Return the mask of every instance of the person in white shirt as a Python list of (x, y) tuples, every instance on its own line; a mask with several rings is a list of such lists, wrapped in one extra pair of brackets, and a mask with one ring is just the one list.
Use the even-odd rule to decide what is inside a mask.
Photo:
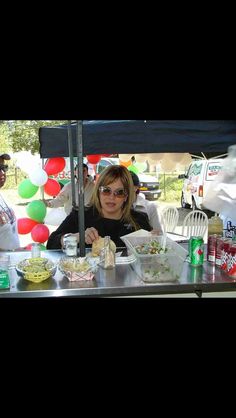
[(131, 175), (133, 180), (135, 195), (133, 204), (133, 208), (137, 211), (146, 213), (148, 216), (149, 222), (151, 226), (156, 233), (160, 235), (161, 234), (163, 234), (163, 227), (161, 223), (156, 204), (146, 200), (144, 195), (139, 193), (140, 183), (138, 175), (131, 171)]
[[(0, 251), (6, 251), (20, 249), (20, 244), (17, 226), (17, 222), (15, 214), (13, 210), (6, 202), (0, 193)], [(10, 160), (10, 155), (5, 153), (0, 155), (0, 188), (2, 188), (6, 181), (6, 172), (8, 169), (8, 165), (5, 164), (5, 160)]]
[[(71, 182), (66, 184), (55, 198), (49, 201), (45, 200), (44, 201), (47, 206), (51, 208), (56, 208), (64, 206), (64, 209), (67, 215), (71, 212), (72, 208), (72, 189)], [(92, 177), (88, 175), (88, 167), (84, 162), (83, 167), (84, 190), (84, 206), (87, 206), (89, 204), (94, 188), (94, 181)], [(75, 176), (77, 180), (75, 185), (77, 193), (78, 170), (75, 166)], [(78, 206), (78, 193), (75, 194), (77, 208)]]

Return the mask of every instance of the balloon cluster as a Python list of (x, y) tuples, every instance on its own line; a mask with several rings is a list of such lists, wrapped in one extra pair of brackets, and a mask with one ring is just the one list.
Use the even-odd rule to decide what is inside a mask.
[[(143, 173), (147, 168), (146, 158), (139, 161), (137, 161), (136, 156), (134, 156), (130, 154), (121, 154), (120, 153), (119, 158), (120, 165), (122, 165), (128, 168), (128, 170), (135, 173), (136, 174)], [(132, 157), (136, 158), (134, 159), (136, 160), (132, 161)], [(145, 155), (147, 154), (142, 154)]]
[(147, 166), (146, 161), (147, 161), (151, 164), (157, 165), (159, 163), (163, 171), (169, 171), (177, 169), (184, 169), (191, 161), (191, 157), (189, 153), (154, 153), (152, 154), (149, 153), (145, 154), (138, 154), (134, 155), (135, 162), (132, 162), (132, 154), (119, 154), (120, 164), (126, 166), (128, 170), (132, 171), (137, 174), (142, 173), (146, 170)]
[[(56, 196), (61, 189), (60, 185), (58, 181), (49, 177), (52, 175), (56, 175), (64, 169), (66, 164), (65, 159), (61, 157), (57, 157), (48, 159), (43, 169), (39, 167), (37, 167), (29, 173), (29, 177), (21, 182), (18, 187), (18, 193), (21, 198), (26, 199), (32, 198), (36, 194), (40, 187), (43, 187), (44, 192), (50, 196)], [(49, 234), (49, 228), (44, 223), (47, 210), (45, 203), (41, 200), (34, 200), (27, 204), (26, 210), (28, 217), (18, 219), (18, 234), (26, 234), (31, 233), (31, 237), (34, 242), (38, 242), (42, 245), (48, 240)], [(25, 248), (29, 247), (30, 250), (30, 244)]]

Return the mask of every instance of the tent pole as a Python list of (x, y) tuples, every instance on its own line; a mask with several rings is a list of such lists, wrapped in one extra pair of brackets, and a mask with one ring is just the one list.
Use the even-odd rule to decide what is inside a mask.
[(74, 160), (72, 140), (71, 119), (68, 122), (68, 146), (70, 161), (71, 178), (72, 196), (72, 205), (74, 209), (76, 207), (75, 190), (75, 186), (74, 167)]
[(82, 126), (82, 121), (77, 121), (76, 132), (76, 141), (77, 155), (78, 173), (79, 177), (78, 182), (78, 187), (79, 207), (78, 212), (79, 232), (79, 256), (81, 257), (85, 257), (85, 238), (84, 215), (84, 192), (83, 169), (83, 149)]

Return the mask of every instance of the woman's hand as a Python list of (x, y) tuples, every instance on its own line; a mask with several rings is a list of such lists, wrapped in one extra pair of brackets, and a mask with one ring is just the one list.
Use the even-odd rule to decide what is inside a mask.
[(94, 240), (98, 239), (99, 237), (98, 231), (95, 228), (91, 227), (92, 228), (87, 228), (85, 231), (85, 240), (86, 244), (92, 244)]

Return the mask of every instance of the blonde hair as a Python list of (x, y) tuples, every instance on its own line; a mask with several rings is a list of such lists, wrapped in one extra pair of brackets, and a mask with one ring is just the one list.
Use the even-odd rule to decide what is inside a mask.
[(131, 214), (131, 209), (134, 199), (134, 187), (132, 177), (129, 171), (125, 166), (117, 165), (111, 165), (103, 170), (95, 184), (95, 186), (91, 200), (91, 205), (95, 206), (101, 217), (102, 215), (102, 209), (100, 201), (100, 195), (99, 188), (102, 186), (106, 186), (114, 182), (119, 179), (120, 179), (125, 190), (127, 194), (127, 198), (123, 205), (122, 210), (122, 215), (121, 220), (126, 222), (132, 224), (135, 230), (140, 229), (139, 225), (136, 223)]

